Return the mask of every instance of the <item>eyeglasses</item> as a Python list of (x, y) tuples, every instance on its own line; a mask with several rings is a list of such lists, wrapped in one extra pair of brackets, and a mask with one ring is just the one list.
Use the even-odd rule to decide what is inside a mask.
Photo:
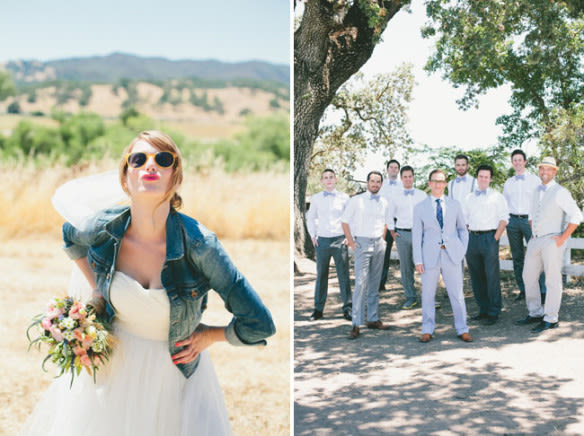
[(140, 168), (146, 164), (148, 158), (154, 157), (154, 159), (157, 165), (162, 168), (167, 168), (173, 165), (175, 162), (177, 155), (174, 153), (166, 151), (162, 151), (155, 153), (148, 153), (140, 152), (130, 153), (126, 155), (126, 160), (128, 165), (135, 169)]
[(447, 181), (445, 180), (435, 180), (431, 179), (430, 182), (437, 183), (447, 183)]

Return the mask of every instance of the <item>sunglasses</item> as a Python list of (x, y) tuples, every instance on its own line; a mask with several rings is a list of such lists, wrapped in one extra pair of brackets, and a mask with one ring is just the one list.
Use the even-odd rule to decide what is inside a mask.
[(126, 154), (126, 160), (128, 165), (135, 169), (140, 168), (146, 164), (148, 158), (153, 157), (157, 165), (162, 168), (167, 168), (173, 165), (175, 162), (177, 155), (174, 153), (166, 151), (161, 151), (163, 152), (151, 153), (137, 152)]

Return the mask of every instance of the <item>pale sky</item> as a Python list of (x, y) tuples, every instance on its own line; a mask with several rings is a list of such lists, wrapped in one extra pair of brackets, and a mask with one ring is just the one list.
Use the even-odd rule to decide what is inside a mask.
[(159, 56), (171, 59), (213, 59), (230, 62), (261, 60), (279, 64), (289, 64), (289, 0), (255, 0), (251, 1), (229, 0), (218, 2), (206, 0), (168, 0), (164, 1), (146, 0), (108, 0), (81, 2), (62, 0), (21, 0), (4, 2), (0, 15), (0, 39), (2, 46), (0, 53), (0, 62), (16, 59), (50, 60), (71, 57), (84, 57), (94, 55), (105, 55), (118, 51), (144, 56)]

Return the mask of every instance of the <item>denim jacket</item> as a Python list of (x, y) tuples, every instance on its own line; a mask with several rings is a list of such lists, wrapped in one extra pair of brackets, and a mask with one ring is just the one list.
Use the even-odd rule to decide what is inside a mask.
[[(161, 280), (170, 302), (169, 352), (173, 355), (182, 349), (173, 345), (178, 341), (186, 339), (198, 326), (205, 308), (209, 289), (213, 288), (225, 302), (225, 308), (235, 316), (225, 330), (226, 340), (233, 345), (266, 345), (265, 339), (276, 332), (270, 313), (249, 283), (235, 267), (214, 234), (195, 220), (171, 209), (166, 224), (166, 258), (162, 268)], [(110, 288), (122, 238), (131, 220), (129, 206), (119, 206), (99, 213), (79, 230), (67, 222), (63, 226), (64, 250), (73, 260), (87, 256), (90, 266), (96, 274), (97, 288), (106, 301), (106, 312), (110, 320), (116, 313), (110, 299)], [(199, 358), (192, 362), (177, 365), (185, 377), (190, 377), (198, 365)]]

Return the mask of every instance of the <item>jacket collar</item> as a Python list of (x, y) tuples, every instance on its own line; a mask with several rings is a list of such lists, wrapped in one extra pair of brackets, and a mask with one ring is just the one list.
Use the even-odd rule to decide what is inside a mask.
[[(184, 257), (184, 247), (179, 213), (171, 209), (166, 222), (166, 260), (176, 260)], [(127, 207), (105, 225), (106, 231), (118, 242), (122, 239), (131, 221), (130, 207)]]

